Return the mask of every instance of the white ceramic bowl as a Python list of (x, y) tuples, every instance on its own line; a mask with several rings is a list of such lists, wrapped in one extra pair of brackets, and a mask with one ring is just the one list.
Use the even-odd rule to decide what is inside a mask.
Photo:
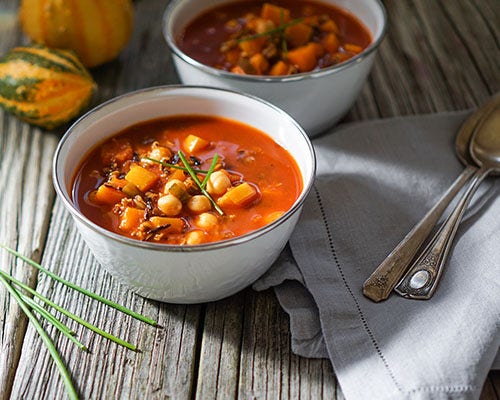
[(380, 0), (322, 0), (323, 3), (336, 5), (349, 11), (360, 19), (370, 31), (373, 39), (372, 44), (358, 55), (341, 64), (316, 71), (283, 77), (241, 75), (224, 71), (204, 65), (185, 54), (176, 44), (176, 39), (189, 22), (204, 11), (221, 4), (233, 2), (236, 0), (174, 0), (168, 6), (163, 19), (163, 33), (172, 53), (174, 64), (180, 79), (184, 84), (211, 86), (230, 89), (252, 94), (267, 100), (289, 113), (306, 131), (311, 138), (333, 125), (350, 109), (362, 88), (372, 67), (376, 51), (383, 38), (386, 28), (386, 12)]
[[(288, 240), (297, 221), (304, 201), (313, 183), (315, 170), (315, 158), (312, 146), (305, 132), (289, 115), (272, 105), (252, 96), (212, 88), (179, 86), (165, 86), (136, 91), (111, 100), (93, 109), (72, 125), (60, 141), (54, 157), (53, 178), (56, 192), (73, 217), (81, 235), (100, 264), (117, 279), (142, 296), (158, 300), (179, 303), (190, 303), (216, 300), (231, 295), (249, 285), (267, 270), (276, 259)], [(265, 132), (286, 149), (297, 162), (303, 178), (303, 190), (295, 203), (283, 216), (267, 226), (245, 235), (224, 241), (193, 246), (178, 246), (145, 242), (127, 238), (104, 229), (87, 219), (75, 206), (70, 195), (74, 174), (82, 159), (94, 146), (132, 124), (164, 116), (171, 116), (180, 114), (201, 114), (225, 117), (245, 123)]]

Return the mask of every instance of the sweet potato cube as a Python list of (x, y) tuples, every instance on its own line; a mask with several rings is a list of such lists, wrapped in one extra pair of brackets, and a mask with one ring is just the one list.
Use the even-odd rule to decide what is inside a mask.
[(312, 35), (313, 31), (312, 27), (304, 23), (299, 23), (294, 25), (289, 26), (285, 31), (285, 36), (289, 44), (293, 47), (298, 47), (306, 44), (310, 39)]
[(260, 53), (258, 53), (250, 57), (250, 64), (252, 65), (255, 70), (256, 74), (261, 75), (266, 74), (269, 69), (269, 63), (265, 57)]
[(173, 179), (179, 180), (183, 182), (185, 181), (187, 177), (183, 170), (177, 169), (170, 169), (171, 172), (168, 177), (168, 181), (175, 180)]
[(300, 72), (310, 71), (316, 66), (317, 60), (317, 55), (316, 57), (317, 49), (315, 45), (314, 47), (314, 43), (310, 43), (306, 45), (299, 47), (288, 52), (287, 57), (288, 61), (293, 65), (297, 67)]
[(271, 20), (277, 26), (283, 23), (286, 23), (290, 21), (290, 10), (269, 3), (265, 3), (262, 7), (261, 12), (261, 17), (265, 19)]
[(238, 45), (242, 52), (246, 53), (246, 55), (251, 56), (253, 55), (261, 52), (263, 48), (266, 43), (266, 38), (264, 37), (260, 37), (256, 38), (247, 40), (242, 40)]
[(150, 189), (156, 182), (159, 178), (157, 174), (139, 165), (134, 164), (130, 168), (129, 172), (126, 174), (125, 179), (129, 182), (133, 184), (140, 190), (144, 192)]
[(320, 26), (320, 30), (324, 32), (331, 32), (337, 34), (341, 33), (337, 25), (334, 20), (330, 19), (326, 20), (328, 21), (323, 22)]
[(257, 190), (251, 185), (247, 182), (243, 183), (230, 189), (222, 196), (217, 200), (218, 204), (223, 207), (242, 207), (246, 205), (256, 198), (258, 194)]
[(225, 61), (232, 65), (236, 65), (237, 64), (241, 54), (241, 50), (239, 48), (235, 47), (224, 52), (224, 55)]
[(127, 196), (121, 191), (105, 184), (102, 184), (97, 190), (93, 198), (96, 202), (106, 204), (113, 205), (120, 202), (120, 201)]
[(341, 52), (337, 52), (332, 55), (332, 60), (336, 63), (340, 63), (349, 59), (353, 56), (352, 55), (348, 53)]
[(238, 65), (231, 68), (230, 72), (237, 74), (246, 75), (246, 73), (241, 66)]
[(277, 76), (286, 75), (289, 73), (289, 65), (283, 61), (279, 59), (271, 68), (269, 74), (273, 76)]
[(321, 41), (321, 43), (326, 50), (330, 53), (333, 53), (337, 51), (340, 44), (338, 39), (335, 33), (331, 32), (333, 33), (328, 33)]
[(126, 207), (121, 216), (119, 228), (125, 231), (131, 231), (135, 229), (143, 222), (144, 218), (144, 210), (139, 209), (134, 207)]
[(362, 52), (363, 48), (361, 46), (349, 43), (347, 43), (343, 46), (345, 50), (351, 53), (357, 54), (361, 52)]
[(189, 134), (184, 140), (183, 145), (186, 151), (190, 153), (194, 153), (196, 152), (204, 149), (210, 145), (210, 142), (206, 140), (195, 135)]
[(153, 224), (155, 228), (163, 227), (162, 231), (169, 233), (182, 233), (184, 226), (184, 221), (180, 218), (162, 217), (154, 216), (148, 220)]

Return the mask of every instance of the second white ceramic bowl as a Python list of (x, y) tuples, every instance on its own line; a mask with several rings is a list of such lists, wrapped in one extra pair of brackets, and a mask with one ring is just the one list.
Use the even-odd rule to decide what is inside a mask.
[(370, 30), (373, 40), (372, 44), (358, 55), (338, 65), (316, 71), (281, 77), (243, 75), (231, 73), (207, 66), (193, 59), (180, 50), (176, 43), (176, 39), (189, 22), (198, 15), (215, 6), (236, 1), (234, 0), (175, 0), (170, 3), (163, 18), (163, 30), (165, 38), (172, 52), (174, 63), (180, 79), (184, 84), (211, 86), (230, 89), (252, 94), (269, 101), (290, 114), (305, 129), (309, 136), (315, 136), (333, 125), (351, 108), (368, 76), (373, 64), (376, 51), (382, 40), (386, 29), (386, 12), (380, 0), (322, 0), (323, 3), (336, 5), (347, 10), (356, 16)]

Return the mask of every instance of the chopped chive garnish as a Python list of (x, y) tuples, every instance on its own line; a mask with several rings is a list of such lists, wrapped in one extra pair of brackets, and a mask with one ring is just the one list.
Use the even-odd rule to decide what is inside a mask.
[(217, 153), (215, 153), (213, 157), (212, 162), (203, 181), (201, 183), (201, 188), (203, 189), (205, 188), (208, 181), (215, 168), (219, 157)]
[(185, 166), (190, 175), (195, 182), (198, 186), (203, 194), (207, 197), (212, 204), (216, 210), (220, 215), (224, 215), (223, 211), (210, 195), (204, 188), (196, 175), (195, 171), (192, 169), (190, 165), (185, 156), (181, 150), (179, 150), (178, 153), (179, 157)]
[[(175, 169), (182, 170), (188, 172), (188, 170), (184, 167), (178, 165), (167, 163), (163, 161), (155, 159), (148, 157), (142, 157), (143, 159), (148, 160), (153, 162), (158, 163), (166, 167)], [(192, 170), (197, 173), (207, 174), (210, 171), (194, 169)]]
[[(282, 52), (282, 53), (285, 59), (287, 56), (287, 45), (285, 31), (283, 28), (280, 33), (281, 38)], [(284, 13), (282, 9), (280, 11), (280, 26), (283, 26), (284, 24)]]
[(270, 36), (271, 36), (277, 33), (284, 33), (284, 30), (289, 27), (297, 24), (303, 21), (303, 18), (298, 18), (296, 19), (291, 21), (285, 24), (281, 24), (276, 28), (274, 28), (264, 32), (255, 34), (237, 39), (236, 42), (239, 43), (250, 40), (256, 39), (261, 37)]
[(73, 400), (78, 400), (78, 395), (72, 382), (71, 377), (54, 344), (37, 319), (23, 300), (20, 295), (9, 283), (7, 279), (2, 275), (0, 275), (0, 280), (16, 301), (29, 320), (33, 325), (46, 346), (58, 369), (62, 378), (69, 398)]

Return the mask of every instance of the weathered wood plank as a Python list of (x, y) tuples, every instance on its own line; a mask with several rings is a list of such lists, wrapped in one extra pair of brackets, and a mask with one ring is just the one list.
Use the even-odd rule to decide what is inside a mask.
[[(82, 398), (134, 399), (138, 398), (159, 399), (170, 398), (187, 399), (191, 397), (200, 306), (189, 306), (161, 304), (141, 298), (114, 281), (97, 263), (76, 231), (71, 219), (60, 203), (56, 202), (42, 262), (48, 268), (62, 277), (157, 320), (162, 328), (154, 328), (74, 292), (44, 276), (40, 276), (37, 289), (42, 294), (57, 301), (62, 306), (99, 327), (139, 346), (141, 352), (132, 352), (105, 339), (70, 321), (68, 325), (74, 329), (82, 342), (88, 345), (89, 352), (85, 353), (76, 348), (68, 339), (59, 335), (52, 327), (48, 329), (73, 376)], [(11, 398), (64, 398), (64, 388), (56, 370), (35, 330), (30, 326), (27, 331)]]
[[(46, 234), (52, 201), (54, 196), (50, 177), (52, 153), (57, 143), (57, 137), (52, 134), (46, 134), (37, 129), (31, 129), (26, 125), (6, 116), (0, 110), (0, 125), (3, 129), (0, 133), (0, 200), (0, 242), (21, 251), (35, 259), (39, 259)], [(0, 398), (8, 398), (11, 385), (20, 353), (20, 348), (26, 328), (26, 320), (17, 305), (7, 294), (4, 286), (0, 284), (0, 325), (1, 329), (0, 352), (0, 386), (6, 390), (0, 392)], [(4, 251), (0, 252), (0, 268), (32, 286), (36, 283), (36, 275), (31, 268), (24, 268)]]
[[(134, 353), (119, 347), (70, 323), (90, 349), (90, 354), (82, 353), (48, 327), (74, 378), (82, 398), (175, 399), (200, 398), (344, 398), (328, 361), (304, 359), (291, 354), (288, 320), (271, 291), (256, 293), (248, 289), (228, 299), (200, 306), (178, 306), (147, 301), (125, 290), (100, 268), (76, 233), (69, 216), (57, 201), (52, 213), (43, 263), (63, 276), (125, 305), (158, 319), (163, 329), (149, 327), (73, 293), (41, 276), (37, 286), (40, 291), (60, 300), (61, 304), (100, 326), (139, 345), (143, 352)], [(496, 0), (465, 0), (461, 2), (414, 0), (385, 0), (391, 25), (370, 78), (346, 121), (471, 108), (499, 89), (498, 68), (499, 16), (496, 12)], [(31, 128), (0, 112), (0, 188), (23, 182), (21, 192), (0, 191), (0, 240), (17, 247), (24, 253), (39, 259), (44, 242), (52, 197), (48, 175), (50, 165), (40, 165), (41, 161), (50, 159), (56, 142), (56, 137)], [(160, 19), (167, 2), (134, 1), (136, 12), (136, 27), (131, 41), (117, 60), (91, 71), (100, 86), (93, 105), (117, 95), (143, 87), (178, 82), (161, 31)], [(1, 329), (0, 378), (0, 398), (8, 398), (15, 373), (11, 398), (64, 398), (64, 389), (49, 355), (30, 326), (25, 335), (24, 324), (13, 324), (20, 314), (0, 287), (0, 325)], [(16, 25), (15, 15), (19, 0), (2, 0), (0, 7), (0, 52), (26, 41)], [(500, 399), (500, 374), (490, 373), (481, 400)], [(19, 270), (12, 259), (4, 254), (0, 256), (2, 267)], [(28, 201), (27, 189), (39, 185), (37, 202)], [(23, 269), (18, 276), (35, 285), (35, 276)], [(28, 175), (27, 161), (37, 168), (38, 175)]]

